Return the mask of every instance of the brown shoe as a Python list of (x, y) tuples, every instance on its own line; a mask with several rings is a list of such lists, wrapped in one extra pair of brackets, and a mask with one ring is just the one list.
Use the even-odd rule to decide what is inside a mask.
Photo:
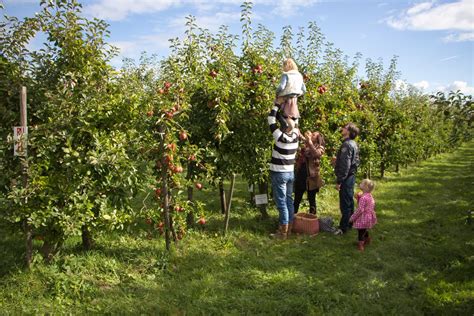
[(358, 247), (357, 247), (359, 251), (363, 252), (364, 250), (364, 241), (359, 241), (358, 243)]
[(275, 233), (271, 234), (270, 233), (270, 238), (286, 240), (288, 235), (288, 231), (289, 225), (287, 224), (285, 225), (279, 225), (279, 227), (277, 231)]
[(292, 234), (293, 222), (289, 223), (288, 226), (287, 237), (290, 237)]

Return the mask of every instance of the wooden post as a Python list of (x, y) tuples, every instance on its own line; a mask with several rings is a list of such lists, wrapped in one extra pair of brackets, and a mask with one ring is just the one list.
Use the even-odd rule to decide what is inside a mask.
[(220, 179), (219, 184), (219, 194), (220, 198), (221, 212), (222, 214), (226, 214), (226, 200), (225, 193), (224, 184), (222, 179)]
[[(25, 218), (23, 223), (25, 234), (26, 250), (25, 259), (26, 267), (30, 268), (31, 263), (32, 259), (32, 230), (31, 226), (28, 222), (28, 218)], [(25, 86), (22, 86), (20, 93), (20, 124), (27, 132), (27, 90)], [(23, 180), (23, 186), (25, 189), (28, 185), (28, 171), (27, 148), (27, 134), (22, 137), (26, 137), (24, 149), (25, 154), (21, 161), (22, 166)], [(25, 198), (25, 205), (28, 203), (27, 198)]]
[[(161, 162), (162, 164), (161, 182), (162, 190), (161, 195), (162, 199), (162, 205), (164, 210), (165, 230), (165, 238), (166, 248), (169, 252), (170, 248), (170, 241), (171, 225), (169, 207), (169, 203), (168, 180), (168, 164), (163, 155)], [(161, 136), (160, 145), (161, 150), (166, 153), (166, 145), (165, 141), (167, 132), (167, 130), (165, 126), (163, 122), (159, 127), (159, 132)]]
[(230, 216), (230, 211), (233, 194), (234, 190), (235, 178), (235, 174), (232, 174), (230, 186), (230, 191), (228, 196), (227, 205), (225, 210), (224, 231), (224, 235), (226, 234), (228, 227)]

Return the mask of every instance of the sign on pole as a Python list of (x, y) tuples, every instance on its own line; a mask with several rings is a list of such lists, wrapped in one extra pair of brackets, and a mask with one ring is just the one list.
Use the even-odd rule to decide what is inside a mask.
[(13, 132), (14, 150), (14, 156), (21, 156), (25, 157), (27, 154), (27, 140), (28, 128), (25, 126), (15, 126), (17, 127), (13, 127), (14, 133)]

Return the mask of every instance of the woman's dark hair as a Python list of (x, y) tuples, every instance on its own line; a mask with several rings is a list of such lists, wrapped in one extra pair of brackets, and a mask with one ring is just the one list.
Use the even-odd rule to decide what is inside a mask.
[(359, 128), (353, 123), (351, 122), (347, 124), (346, 123), (345, 127), (349, 132), (349, 138), (351, 139), (355, 139), (359, 134)]

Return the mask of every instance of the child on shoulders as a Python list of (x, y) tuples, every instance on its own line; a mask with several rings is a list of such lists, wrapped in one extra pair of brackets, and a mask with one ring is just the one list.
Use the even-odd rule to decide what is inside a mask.
[(276, 98), (275, 103), (278, 104), (285, 118), (289, 117), (297, 121), (300, 117), (300, 116), (297, 104), (297, 98), (306, 92), (306, 88), (304, 82), (303, 77), (299, 71), (296, 64), (292, 58), (287, 58), (283, 64), (283, 73), (276, 91)]

